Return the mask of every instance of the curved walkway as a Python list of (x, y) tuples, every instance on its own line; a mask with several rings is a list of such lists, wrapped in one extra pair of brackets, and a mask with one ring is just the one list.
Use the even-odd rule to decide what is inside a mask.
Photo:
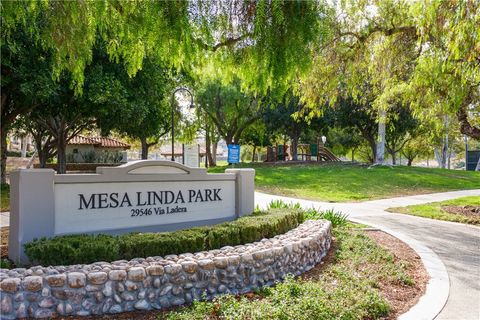
[[(332, 208), (349, 214), (349, 219), (377, 227), (401, 239), (415, 249), (420, 256), (432, 278), (427, 287), (427, 292), (417, 305), (400, 318), (419, 319), (462, 320), (480, 320), (480, 228), (473, 226), (450, 222), (446, 222), (407, 215), (386, 212), (386, 208), (419, 204), (447, 200), (465, 196), (480, 196), (480, 190), (459, 191), (376, 200), (357, 203), (330, 203), (313, 201), (256, 193), (255, 202), (261, 207), (266, 206), (271, 200), (281, 199), (287, 202), (298, 202), (305, 208), (315, 207), (323, 210)], [(445, 266), (449, 276), (444, 273)], [(450, 289), (448, 294), (448, 284)]]

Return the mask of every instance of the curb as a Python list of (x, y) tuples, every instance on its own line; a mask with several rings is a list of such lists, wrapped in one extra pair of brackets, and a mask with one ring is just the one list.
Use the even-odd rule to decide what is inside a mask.
[(438, 314), (442, 311), (448, 299), (450, 286), (448, 273), (444, 264), (435, 252), (418, 241), (410, 237), (403, 234), (384, 227), (380, 225), (365, 222), (360, 218), (347, 218), (353, 222), (365, 224), (378, 229), (391, 235), (401, 240), (413, 249), (420, 257), (430, 277), (425, 293), (413, 307), (405, 313), (398, 317), (399, 320), (428, 320), (435, 319)]

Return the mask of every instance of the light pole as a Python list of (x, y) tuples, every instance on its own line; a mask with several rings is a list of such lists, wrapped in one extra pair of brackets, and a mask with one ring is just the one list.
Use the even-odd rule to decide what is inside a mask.
[(180, 91), (185, 91), (189, 93), (191, 98), (190, 106), (188, 107), (193, 108), (194, 106), (193, 99), (193, 95), (191, 91), (185, 87), (179, 87), (174, 90), (172, 94), (171, 102), (172, 112), (171, 117), (172, 115), (171, 122), (172, 120), (171, 127), (171, 137), (172, 141), (171, 146), (171, 153), (172, 151), (171, 157), (171, 161), (175, 161), (174, 152), (174, 120), (175, 106), (174, 104), (175, 94)]

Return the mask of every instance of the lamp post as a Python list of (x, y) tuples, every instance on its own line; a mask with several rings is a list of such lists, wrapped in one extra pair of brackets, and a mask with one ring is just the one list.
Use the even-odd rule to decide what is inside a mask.
[(174, 90), (172, 94), (171, 102), (172, 112), (171, 116), (172, 114), (171, 122), (172, 120), (171, 126), (172, 124), (171, 131), (171, 140), (172, 138), (171, 147), (171, 153), (172, 151), (171, 157), (171, 161), (175, 161), (174, 152), (174, 116), (175, 108), (174, 104), (175, 94), (180, 91), (185, 91), (189, 93), (191, 98), (190, 106), (188, 107), (193, 108), (194, 106), (193, 99), (193, 95), (191, 91), (185, 87), (179, 87)]

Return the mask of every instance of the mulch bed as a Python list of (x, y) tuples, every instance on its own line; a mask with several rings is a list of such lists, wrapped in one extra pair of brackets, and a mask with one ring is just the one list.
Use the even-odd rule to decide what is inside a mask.
[(480, 220), (480, 206), (466, 205), (464, 206), (441, 206), (441, 209), (451, 214), (463, 215), (464, 216), (468, 217), (479, 218)]
[(391, 252), (394, 256), (395, 261), (401, 260), (408, 263), (407, 273), (414, 282), (414, 285), (408, 286), (400, 284), (384, 283), (380, 282), (380, 291), (382, 295), (389, 303), (392, 309), (387, 319), (397, 319), (398, 316), (406, 312), (417, 303), (420, 298), (425, 292), (429, 277), (418, 254), (406, 244), (398, 239), (388, 234), (381, 231), (365, 231), (366, 235), (373, 239), (377, 244)]
[[(391, 307), (388, 317), (382, 319), (397, 319), (399, 315), (403, 314), (416, 304), (425, 291), (429, 278), (428, 274), (424, 267), (420, 257), (408, 245), (396, 238), (382, 231), (372, 230), (365, 229), (363, 232), (380, 246), (391, 252), (394, 256), (395, 262), (401, 260), (408, 264), (407, 274), (414, 280), (415, 284), (411, 286), (393, 283), (385, 281), (379, 283), (379, 289), (380, 293), (389, 303)], [(331, 262), (334, 258), (336, 246), (335, 241), (332, 247), (325, 259), (321, 263), (311, 270), (305, 273), (302, 277), (307, 280), (314, 280), (322, 276), (322, 271), (327, 264)]]

